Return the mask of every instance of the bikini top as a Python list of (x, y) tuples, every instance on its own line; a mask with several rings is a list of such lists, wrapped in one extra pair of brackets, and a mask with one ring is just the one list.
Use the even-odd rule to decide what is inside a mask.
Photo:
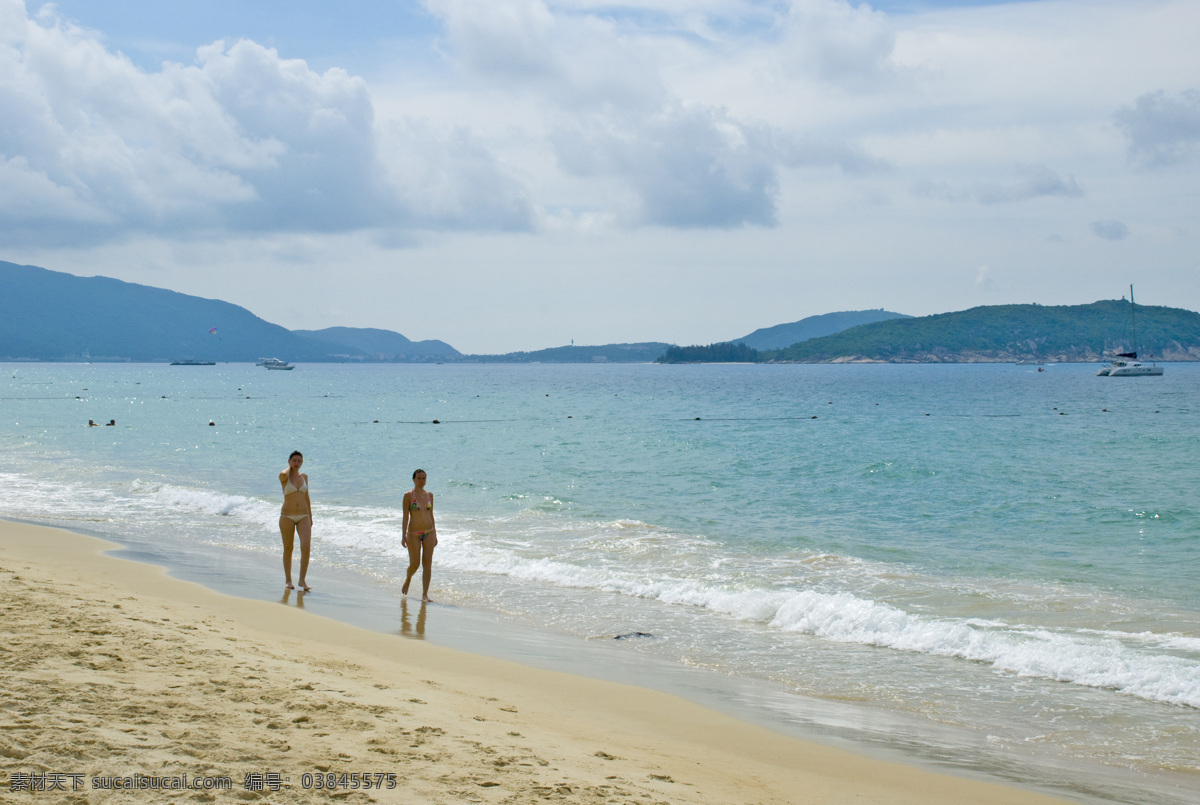
[(308, 484), (306, 478), (303, 482), (302, 486), (298, 488), (293, 485), (289, 477), (283, 488), (283, 494), (286, 495), (296, 492), (308, 492)]
[(427, 505), (423, 507), (418, 503), (414, 494), (411, 499), (410, 510), (415, 512), (424, 508), (431, 511), (433, 507), (432, 500), (432, 496), (431, 494)]

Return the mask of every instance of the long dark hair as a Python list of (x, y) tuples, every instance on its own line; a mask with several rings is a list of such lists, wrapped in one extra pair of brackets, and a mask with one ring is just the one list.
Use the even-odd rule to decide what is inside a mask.
[(288, 461), (290, 462), (291, 457), (299, 456), (303, 459), (303, 454), (299, 451), (297, 450), (292, 452), (289, 456)]

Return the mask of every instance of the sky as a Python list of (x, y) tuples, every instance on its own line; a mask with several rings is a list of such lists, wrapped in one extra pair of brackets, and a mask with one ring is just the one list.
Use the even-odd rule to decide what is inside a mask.
[(1081, 304), (1124, 296), (1134, 283), (1138, 302), (1200, 310), (1200, 7), (1196, 0), (883, 0), (873, 5), (826, 0), (343, 0), (337, 4), (312, 0), (64, 0), (53, 4), (0, 0), (0, 259), (86, 276), (101, 275), (234, 303), (287, 328), (378, 327), (479, 354), (617, 342), (712, 343), (822, 313), (880, 308), (917, 316), (1006, 303)]

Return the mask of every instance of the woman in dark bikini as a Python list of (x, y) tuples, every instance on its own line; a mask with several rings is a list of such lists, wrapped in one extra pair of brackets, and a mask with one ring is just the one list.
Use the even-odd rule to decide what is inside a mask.
[(437, 537), (433, 511), (433, 495), (425, 490), (426, 472), (418, 468), (413, 474), (414, 488), (403, 496), (402, 544), (409, 550), (410, 562), (402, 589), (402, 594), (407, 595), (411, 581), (418, 568), (422, 568), (422, 601), (430, 601), (428, 594), (431, 579), (433, 550), (437, 544)]
[(307, 592), (311, 589), (306, 583), (306, 574), (309, 562), (312, 526), (313, 522), (307, 475), (299, 472), (304, 458), (299, 451), (295, 451), (289, 456), (288, 469), (280, 473), (279, 479), (283, 489), (284, 499), (279, 522), (283, 543), (283, 562), (287, 590), (294, 589), (291, 576), (291, 564), (295, 534), (299, 533), (301, 551), (300, 568), (298, 581), (300, 590)]

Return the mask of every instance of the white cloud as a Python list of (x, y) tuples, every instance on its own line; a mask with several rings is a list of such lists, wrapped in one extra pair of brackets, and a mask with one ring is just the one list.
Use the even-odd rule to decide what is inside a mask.
[[(119, 54), (108, 52), (98, 36), (44, 12), (35, 21), (22, 14), (20, 0), (2, 0), (6, 45), (0, 49), (0, 150), (8, 182), (0, 194), (0, 215), (11, 239), (44, 242), (57, 222), (63, 241), (119, 238), (136, 231), (195, 235), (218, 231), (345, 231), (366, 228), (528, 228), (533, 220), (522, 188), (480, 144), (461, 131), (417, 137), (381, 136), (366, 82), (335, 68), (319, 74), (298, 59), (282, 59), (276, 51), (250, 41), (218, 42), (199, 48), (195, 65), (165, 64), (159, 72), (145, 72)], [(440, 204), (428, 205), (429, 183), (399, 184), (407, 175), (396, 164), (426, 159), (439, 167)], [(11, 197), (19, 188), (32, 195), (32, 212), (13, 213)]]
[(937, 183), (927, 180), (918, 182), (913, 189), (914, 194), (920, 197), (932, 198), (953, 202), (974, 201), (985, 205), (1028, 201), (1045, 197), (1079, 197), (1084, 195), (1073, 176), (1063, 177), (1045, 166), (1020, 166), (1016, 169), (1017, 179), (1003, 182), (991, 181), (979, 181), (967, 187), (954, 187), (946, 183)]
[(0, 161), (0, 220), (6, 223), (6, 240), (10, 246), (21, 240), (40, 241), (46, 239), (62, 239), (56, 233), (66, 222), (78, 231), (90, 233), (115, 223), (114, 217), (104, 211), (82, 201), (74, 191), (56, 184), (45, 173), (30, 167), (27, 157), (19, 156)]
[(774, 225), (775, 196), (778, 192), (777, 155), (766, 132), (735, 123), (718, 111), (673, 105), (657, 115), (629, 122), (618, 130), (598, 126), (590, 131), (563, 132), (556, 139), (556, 150), (564, 169), (580, 175), (608, 174), (622, 177), (639, 201), (630, 216), (633, 222), (682, 227), (725, 227), (745, 224)]
[[(881, 164), (858, 146), (835, 138), (820, 138), (732, 113), (726, 105), (684, 96), (668, 87), (665, 77), (678, 62), (717, 58), (720, 46), (707, 15), (660, 4), (648, 20), (645, 7), (573, 4), (567, 13), (540, 0), (427, 0), (426, 6), (445, 21), (454, 64), (477, 93), (508, 95), (531, 107), (546, 129), (528, 136), (547, 138), (557, 160), (552, 169), (586, 182), (558, 204), (543, 196), (547, 209), (570, 208), (571, 215), (552, 214), (556, 226), (568, 221), (616, 220), (626, 226), (650, 225), (687, 229), (777, 225), (781, 172), (788, 168), (835, 166), (853, 172), (876, 169)], [(843, 79), (863, 71), (849, 66), (861, 56), (847, 51), (865, 21), (876, 31), (879, 15), (851, 9), (832, 0), (796, 3), (786, 23), (787, 36), (822, 41), (827, 31), (851, 32), (831, 44), (829, 52), (815, 54), (811, 69)], [(775, 50), (790, 53), (802, 51), (798, 39)], [(879, 48), (871, 44), (869, 62), (876, 63)], [(727, 41), (724, 45), (744, 47), (746, 42)], [(730, 3), (711, 12), (731, 11)]]
[(898, 70), (892, 58), (896, 43), (896, 34), (887, 16), (871, 8), (869, 4), (852, 5), (838, 0), (790, 0), (780, 26), (784, 31), (778, 58), (785, 71), (810, 75), (820, 80), (851, 90), (879, 91)]
[(1024, 166), (1018, 170), (1022, 177), (1017, 182), (1005, 184), (982, 183), (976, 187), (975, 193), (980, 203), (989, 204), (1024, 201), (1036, 198), (1057, 196), (1066, 197), (1080, 197), (1082, 192), (1073, 177), (1063, 177), (1044, 166)]
[(425, 120), (413, 118), (384, 124), (380, 141), (382, 153), (380, 159), (409, 217), (418, 225), (435, 229), (474, 229), (520, 231), (529, 229), (534, 215), (533, 205), (524, 186), (510, 176), (484, 142), (465, 127), (444, 130)]
[(428, 0), (427, 5), (431, 11), (443, 19), (457, 51), (468, 69), (492, 77), (501, 82), (537, 80), (563, 69), (550, 45), (555, 33), (556, 23), (548, 8), (539, 0), (500, 0), (482, 3), (469, 0)]
[(998, 287), (992, 275), (992, 270), (988, 265), (983, 265), (978, 268), (975, 282), (977, 287), (985, 291), (993, 291)]
[(763, 125), (734, 121), (725, 110), (674, 103), (653, 116), (611, 117), (590, 121), (591, 127), (559, 131), (553, 140), (562, 168), (577, 175), (619, 177), (635, 200), (626, 214), (626, 223), (688, 228), (729, 228), (746, 224), (774, 226), (781, 168), (812, 165), (837, 166), (852, 172), (875, 170), (880, 164), (854, 147), (812, 141)]
[(1200, 90), (1190, 89), (1171, 96), (1161, 90), (1139, 97), (1131, 107), (1124, 107), (1115, 114), (1116, 122), (1128, 139), (1130, 156), (1138, 161), (1155, 166), (1176, 164), (1200, 153)]
[(656, 110), (668, 96), (660, 80), (658, 56), (645, 46), (650, 39), (661, 44), (663, 37), (625, 28), (596, 9), (572, 14), (554, 14), (542, 0), (426, 0), (427, 7), (444, 22), (456, 67), (473, 82), (494, 92), (516, 95), (535, 95), (558, 109), (596, 111), (605, 108)]
[(1130, 231), (1126, 224), (1119, 220), (1111, 219), (1094, 221), (1090, 224), (1090, 228), (1095, 235), (1100, 238), (1111, 241), (1118, 241), (1126, 239), (1130, 235)]

